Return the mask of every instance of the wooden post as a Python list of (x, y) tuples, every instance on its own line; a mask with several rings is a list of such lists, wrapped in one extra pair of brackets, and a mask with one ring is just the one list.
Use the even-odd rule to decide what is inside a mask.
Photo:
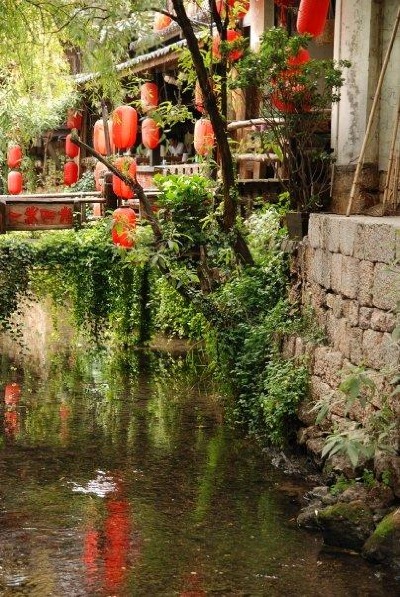
[(104, 129), (104, 132), (106, 148), (107, 156), (111, 155), (112, 151), (111, 150), (111, 144), (108, 124), (109, 116), (108, 111), (105, 100), (102, 100), (101, 104), (102, 108), (102, 117)]
[(4, 202), (0, 201), (0, 234), (4, 234), (6, 231), (6, 206)]
[(105, 212), (107, 211), (117, 209), (119, 201), (117, 195), (113, 191), (112, 184), (112, 180), (113, 174), (108, 172), (104, 177), (104, 193), (105, 203), (104, 208)]

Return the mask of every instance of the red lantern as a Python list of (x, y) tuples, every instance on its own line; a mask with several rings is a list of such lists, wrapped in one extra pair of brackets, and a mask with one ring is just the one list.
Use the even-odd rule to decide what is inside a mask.
[(71, 134), (66, 135), (65, 149), (66, 155), (70, 158), (74, 158), (78, 156), (79, 152), (79, 148), (76, 144), (71, 141)]
[(204, 100), (202, 92), (199, 84), (197, 80), (195, 85), (194, 102), (195, 109), (202, 113), (205, 113)]
[(23, 184), (23, 180), (21, 172), (15, 170), (11, 170), (8, 174), (8, 192), (13, 195), (17, 195), (21, 193), (22, 191)]
[(113, 142), (118, 149), (125, 149), (130, 147), (136, 142), (138, 116), (137, 118), (137, 112), (132, 106), (123, 105), (118, 107), (114, 110), (112, 118), (113, 122), (112, 134)]
[[(213, 37), (212, 48), (212, 54), (216, 60), (221, 60), (221, 56), (220, 49), (221, 39), (218, 33)], [(226, 33), (226, 41), (229, 43), (233, 43), (242, 37), (241, 33), (232, 29), (228, 29)], [(232, 49), (228, 54), (228, 59), (233, 62), (241, 58), (244, 52), (240, 49)]]
[(65, 163), (64, 168), (64, 185), (66, 186), (70, 186), (77, 182), (78, 178), (78, 165), (73, 161), (69, 161)]
[(82, 114), (79, 112), (75, 111), (71, 109), (72, 110), (68, 110), (67, 115), (67, 119), (66, 124), (67, 128), (72, 129), (76, 129), (80, 130), (82, 127), (82, 119), (83, 121)]
[(306, 34), (307, 33), (314, 37), (321, 35), (324, 29), (328, 14), (330, 0), (301, 0), (297, 18), (297, 31), (302, 34)]
[[(137, 167), (134, 159), (130, 157), (125, 156), (117, 159), (114, 164), (118, 170), (134, 179), (135, 179)], [(119, 178), (115, 175), (113, 175), (112, 180), (112, 185), (114, 193), (118, 196), (124, 199), (129, 199), (134, 198), (135, 194), (133, 190)]]
[(132, 238), (132, 233), (136, 226), (136, 215), (133, 209), (127, 206), (123, 206), (116, 209), (113, 213), (112, 242), (118, 246), (126, 248), (130, 248), (134, 246), (134, 242)]
[(169, 16), (162, 13), (156, 13), (155, 17), (154, 18), (153, 30), (157, 32), (162, 30), (166, 28), (170, 25), (172, 20)]
[(194, 145), (196, 152), (200, 155), (204, 156), (210, 153), (215, 143), (215, 138), (213, 128), (210, 120), (206, 118), (202, 118), (196, 121), (194, 129)]
[(4, 401), (7, 406), (16, 406), (19, 402), (21, 394), (21, 387), (18, 383), (14, 382), (6, 385), (5, 388)]
[[(106, 141), (105, 140), (104, 124), (102, 119), (100, 119), (95, 122), (94, 126), (93, 135), (93, 146), (96, 151), (102, 155), (107, 155)], [(110, 142), (112, 145), (113, 133), (113, 124), (110, 118), (108, 121), (108, 126)]]
[(20, 146), (18, 145), (14, 145), (8, 149), (7, 160), (7, 165), (11, 168), (19, 168), (21, 164), (22, 158), (22, 150)]
[(141, 87), (141, 102), (142, 110), (145, 112), (157, 107), (159, 98), (158, 87), (156, 83), (146, 82)]
[(160, 127), (154, 119), (150, 118), (145, 118), (142, 123), (142, 142), (145, 147), (152, 150), (158, 146), (160, 142)]
[(102, 212), (102, 204), (100, 203), (94, 203), (92, 204), (93, 212), (93, 216), (97, 217), (101, 217), (103, 215)]

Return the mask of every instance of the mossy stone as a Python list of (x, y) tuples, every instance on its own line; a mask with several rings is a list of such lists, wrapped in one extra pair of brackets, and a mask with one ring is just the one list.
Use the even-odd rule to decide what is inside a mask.
[(356, 550), (360, 550), (368, 537), (370, 536), (374, 529), (373, 514), (366, 504), (358, 500), (347, 503), (337, 503), (322, 510), (318, 514), (318, 518), (325, 543), (329, 545)]
[(400, 567), (400, 509), (397, 509), (383, 518), (376, 528), (373, 534), (366, 541), (362, 550), (363, 556), (370, 560), (393, 564)]

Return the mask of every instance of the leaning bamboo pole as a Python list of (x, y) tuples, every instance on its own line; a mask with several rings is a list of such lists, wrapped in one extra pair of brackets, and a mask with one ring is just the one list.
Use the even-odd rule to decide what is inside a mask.
[(364, 160), (367, 145), (371, 131), (375, 114), (380, 96), (384, 78), (387, 68), (392, 50), (397, 32), (400, 22), (400, 5), (399, 7), (397, 15), (389, 43), (381, 70), (376, 89), (373, 102), (370, 113), (357, 165), (352, 185), (349, 199), (346, 214), (348, 217), (351, 213), (352, 207)]
[(400, 120), (400, 95), (399, 95), (395, 119), (395, 124), (394, 126), (389, 155), (388, 167), (383, 196), (383, 213), (385, 213), (385, 208), (391, 193), (393, 193), (393, 202), (395, 206), (396, 201), (394, 196), (396, 185), (396, 174), (398, 158), (398, 151), (396, 151), (396, 145), (398, 142), (398, 135)]

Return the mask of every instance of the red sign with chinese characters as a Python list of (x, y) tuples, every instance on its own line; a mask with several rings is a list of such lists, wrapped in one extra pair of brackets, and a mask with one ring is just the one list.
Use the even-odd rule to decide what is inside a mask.
[(7, 230), (56, 229), (64, 229), (73, 227), (73, 223), (74, 205), (70, 203), (55, 202), (49, 203), (40, 202), (28, 203), (20, 203), (14, 202), (6, 204), (5, 213), (5, 226)]

